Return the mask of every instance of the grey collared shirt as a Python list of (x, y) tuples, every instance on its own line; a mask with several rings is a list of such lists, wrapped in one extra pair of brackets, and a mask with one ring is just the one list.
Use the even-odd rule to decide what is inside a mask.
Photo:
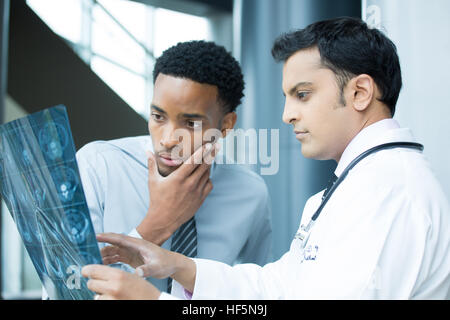
[[(267, 187), (262, 178), (252, 171), (240, 165), (212, 163), (210, 179), (215, 186), (195, 215), (198, 235), (197, 257), (217, 260), (232, 265), (236, 263), (254, 263), (263, 265), (271, 261), (271, 247), (272, 241), (270, 200)], [(135, 234), (135, 229), (146, 215), (149, 205), (148, 174), (146, 150), (153, 151), (150, 136), (140, 136), (107, 141), (97, 141), (88, 144), (78, 151), (77, 157), (82, 183), (94, 228), (97, 233), (108, 232)], [(160, 291), (166, 291), (167, 279), (150, 279)], [(171, 237), (161, 246), (170, 250)]]

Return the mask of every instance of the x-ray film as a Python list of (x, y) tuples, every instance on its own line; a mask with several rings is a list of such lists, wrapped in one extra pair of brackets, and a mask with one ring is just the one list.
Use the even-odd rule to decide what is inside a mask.
[(75, 155), (75, 150), (65, 106), (56, 106), (0, 126), (0, 164), (1, 194), (16, 224), (28, 253), (48, 294), (51, 299), (92, 299), (94, 294), (86, 286), (87, 279), (83, 278), (80, 273), (81, 267), (87, 264), (101, 264), (102, 261), (82, 187)]

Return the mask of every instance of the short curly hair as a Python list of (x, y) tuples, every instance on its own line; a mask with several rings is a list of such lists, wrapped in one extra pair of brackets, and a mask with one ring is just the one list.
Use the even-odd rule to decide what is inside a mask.
[(225, 113), (232, 112), (241, 104), (241, 100), (244, 96), (244, 81), (240, 65), (234, 58), (225, 48), (214, 43), (215, 42), (197, 41), (181, 42), (164, 51), (163, 53), (156, 61), (153, 72), (153, 82), (155, 83), (157, 77), (160, 73), (172, 76), (189, 79), (199, 83), (203, 83), (217, 86), (218, 90), (218, 99), (223, 105)]

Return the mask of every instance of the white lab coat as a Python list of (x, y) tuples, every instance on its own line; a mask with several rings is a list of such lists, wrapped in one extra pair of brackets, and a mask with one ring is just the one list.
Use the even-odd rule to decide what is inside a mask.
[[(450, 212), (447, 200), (424, 155), (418, 151), (407, 149), (392, 149), (378, 152), (364, 159), (351, 170), (346, 178), (337, 188), (314, 225), (306, 249), (302, 251), (298, 245), (298, 240), (293, 240), (289, 251), (279, 260), (261, 267), (253, 264), (243, 264), (232, 267), (222, 263), (203, 259), (194, 259), (197, 267), (197, 272), (193, 299), (444, 299), (449, 298), (450, 276)], [(347, 147), (335, 172), (338, 177), (348, 164), (358, 155), (376, 145), (397, 141), (415, 142), (409, 129), (399, 128), (395, 120), (389, 119), (377, 123), (363, 130)], [(307, 224), (320, 203), (323, 191), (307, 200), (300, 224)], [(167, 294), (162, 294), (161, 299), (171, 298)]]

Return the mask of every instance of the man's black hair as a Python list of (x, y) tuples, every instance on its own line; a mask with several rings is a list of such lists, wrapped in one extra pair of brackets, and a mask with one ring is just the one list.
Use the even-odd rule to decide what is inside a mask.
[(368, 27), (366, 23), (360, 19), (347, 17), (342, 17), (335, 19), (317, 22), (297, 31), (283, 34), (275, 40), (272, 50), (272, 55), (276, 61), (287, 61), (292, 55), (300, 50), (317, 47), (320, 53), (322, 65), (332, 70), (335, 74), (342, 93), (347, 82), (356, 75), (365, 74), (371, 76), (381, 92), (382, 96), (379, 100), (388, 106), (393, 117), (402, 85), (401, 69), (396, 47), (393, 42), (377, 29)]
[(241, 100), (243, 96), (244, 82), (242, 72), (239, 64), (225, 48), (212, 42), (202, 41), (190, 41), (188, 42), (182, 42), (164, 51), (162, 55), (156, 60), (153, 73), (153, 81), (155, 82), (157, 77), (160, 73), (171, 76), (189, 79), (197, 82), (217, 86), (219, 100), (223, 105), (225, 113), (232, 112), (241, 104)]

